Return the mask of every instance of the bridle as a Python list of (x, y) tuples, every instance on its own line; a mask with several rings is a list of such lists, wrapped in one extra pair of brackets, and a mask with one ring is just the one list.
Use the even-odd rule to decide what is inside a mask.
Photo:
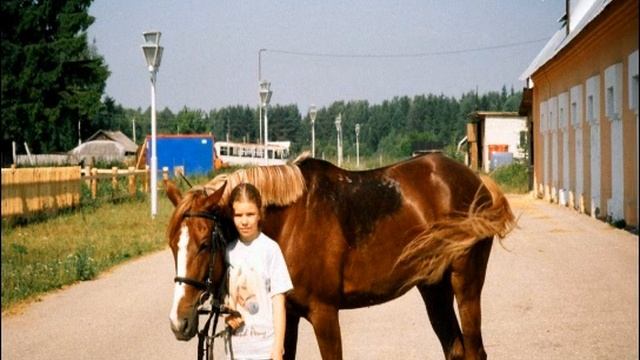
[[(205, 281), (187, 277), (182, 277), (176, 276), (173, 282), (184, 283), (206, 292), (210, 295), (220, 295), (223, 289), (224, 281), (220, 284), (221, 286), (217, 289), (215, 288), (212, 280), (215, 263), (215, 256), (218, 251), (225, 251), (227, 244), (227, 242), (219, 227), (219, 218), (216, 214), (208, 212), (185, 212), (183, 217), (196, 217), (205, 218), (214, 221), (214, 228), (211, 235), (211, 250), (212, 260), (209, 265), (209, 270), (208, 275)], [(225, 261), (225, 266), (227, 265)]]
[[(225, 336), (227, 339), (231, 357), (233, 360), (233, 352), (231, 344), (231, 329), (228, 327), (216, 334), (213, 334), (217, 326), (220, 314), (225, 313), (237, 313), (224, 306), (223, 299), (225, 293), (227, 276), (224, 274), (222, 280), (217, 288), (213, 281), (213, 274), (215, 267), (216, 255), (218, 251), (223, 252), (223, 274), (227, 272), (229, 265), (224, 254), (228, 243), (219, 225), (220, 219), (216, 213), (200, 211), (189, 211), (184, 213), (183, 218), (196, 217), (208, 219), (214, 222), (214, 227), (211, 236), (211, 259), (209, 266), (207, 278), (204, 281), (188, 277), (175, 276), (174, 282), (187, 284), (204, 292), (199, 301), (199, 305), (204, 305), (203, 299), (210, 298), (210, 309), (200, 307), (198, 310), (198, 316), (202, 314), (209, 316), (202, 330), (198, 331), (198, 360), (202, 360), (206, 354), (207, 359), (213, 359), (213, 344), (215, 337)], [(212, 335), (208, 335), (212, 317), (213, 319)]]

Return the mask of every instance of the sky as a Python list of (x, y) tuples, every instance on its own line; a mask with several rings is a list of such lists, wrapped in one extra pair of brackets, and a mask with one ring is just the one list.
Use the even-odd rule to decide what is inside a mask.
[(125, 107), (146, 109), (150, 104), (150, 77), (141, 48), (144, 31), (156, 30), (162, 33), (160, 43), (164, 50), (156, 85), (157, 109), (168, 108), (175, 112), (185, 107), (207, 111), (233, 105), (258, 106), (258, 71), (272, 85), (271, 104), (295, 104), (304, 115), (311, 104), (324, 108), (335, 101), (367, 100), (372, 105), (394, 97), (432, 94), (459, 97), (468, 91), (500, 91), (503, 85), (519, 91), (526, 84), (518, 79), (546, 42), (560, 27), (558, 20), (564, 13), (565, 0), (328, 0), (320, 1), (298, 0), (268, 1), (264, 0), (232, 1), (192, 0), (95, 0), (88, 11), (96, 20), (88, 30), (88, 39), (95, 42), (111, 73), (105, 90), (106, 94)]

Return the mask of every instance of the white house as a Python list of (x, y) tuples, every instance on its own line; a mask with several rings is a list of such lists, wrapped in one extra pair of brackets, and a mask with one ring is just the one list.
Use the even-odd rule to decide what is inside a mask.
[(519, 116), (517, 112), (498, 112), (478, 111), (471, 114), (467, 129), (467, 139), (469, 146), (469, 166), (475, 170), (481, 169), (485, 172), (491, 171), (491, 161), (495, 154), (500, 153), (507, 153), (515, 159), (525, 159), (525, 152), (527, 128), (526, 117)]

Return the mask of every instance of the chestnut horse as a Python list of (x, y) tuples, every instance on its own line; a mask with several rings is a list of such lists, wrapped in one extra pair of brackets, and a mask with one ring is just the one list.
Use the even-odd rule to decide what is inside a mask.
[[(234, 235), (227, 200), (232, 189), (241, 182), (251, 182), (262, 192), (264, 208), (262, 231), (277, 242), (282, 250), (295, 288), (287, 296), (287, 321), (284, 358), (295, 359), (299, 320), (302, 316), (312, 324), (323, 359), (342, 359), (342, 350), (338, 311), (383, 303), (401, 296), (413, 287), (417, 287), (424, 301), (431, 324), (441, 344), (446, 359), (486, 359), (481, 332), (481, 315), (480, 302), (487, 264), (494, 236), (504, 237), (516, 223), (506, 199), (495, 183), (485, 177), (480, 177), (463, 165), (442, 155), (431, 153), (379, 169), (353, 172), (339, 168), (328, 162), (307, 157), (287, 165), (249, 168), (218, 176), (202, 187), (192, 189), (183, 196), (173, 183), (167, 183), (168, 196), (176, 207), (168, 227), (169, 244), (174, 254), (178, 276), (206, 281), (212, 257), (218, 257), (211, 281), (218, 282), (222, 279), (222, 254), (207, 252), (216, 219), (229, 237)], [(172, 329), (179, 340), (187, 340), (195, 335), (197, 325), (197, 307), (203, 291), (193, 284), (178, 281), (175, 287), (174, 302), (170, 317)], [(460, 324), (454, 310), (454, 297), (460, 314)], [(195, 214), (216, 214), (212, 217), (192, 216)]]

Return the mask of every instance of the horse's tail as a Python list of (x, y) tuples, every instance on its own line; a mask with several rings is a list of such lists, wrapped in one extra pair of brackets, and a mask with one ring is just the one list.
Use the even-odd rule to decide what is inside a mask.
[[(514, 215), (506, 198), (496, 183), (487, 176), (481, 176), (482, 183), (479, 187), (468, 211), (455, 213), (444, 219), (433, 222), (420, 231), (413, 241), (406, 246), (394, 266), (416, 266), (418, 270), (416, 277), (429, 283), (434, 283), (440, 280), (444, 272), (453, 260), (464, 254), (478, 242), (484, 240), (491, 240), (495, 235), (502, 239), (514, 228), (516, 223)], [(487, 198), (484, 189), (491, 195), (491, 202)]]

